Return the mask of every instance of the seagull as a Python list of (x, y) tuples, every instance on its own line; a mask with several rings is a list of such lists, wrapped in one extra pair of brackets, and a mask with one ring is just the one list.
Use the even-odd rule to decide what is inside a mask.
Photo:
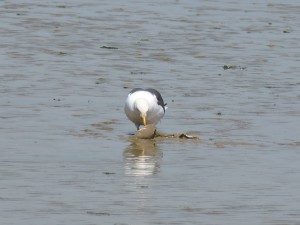
[(156, 90), (152, 88), (143, 89), (141, 88), (134, 88), (128, 95), (126, 100), (124, 109), (125, 113), (129, 120), (133, 121), (138, 131), (141, 124), (145, 126), (148, 124), (157, 124), (161, 119), (164, 115), (167, 108), (164, 102), (160, 93)]

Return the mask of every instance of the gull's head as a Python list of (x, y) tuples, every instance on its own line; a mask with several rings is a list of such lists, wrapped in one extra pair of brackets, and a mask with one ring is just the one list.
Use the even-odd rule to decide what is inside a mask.
[(143, 99), (137, 99), (135, 102), (135, 108), (139, 111), (140, 115), (141, 118), (144, 126), (147, 125), (146, 118), (147, 120), (147, 113), (149, 109), (149, 105), (147, 101)]

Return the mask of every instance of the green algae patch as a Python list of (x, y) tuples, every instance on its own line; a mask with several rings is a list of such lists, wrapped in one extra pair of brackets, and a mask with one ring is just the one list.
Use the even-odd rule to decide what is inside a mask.
[(109, 125), (112, 125), (116, 123), (116, 121), (115, 120), (111, 120), (109, 121), (103, 121), (105, 122), (91, 124), (91, 126), (95, 128), (96, 129), (106, 131), (111, 131), (114, 129)]
[(48, 51), (49, 54), (58, 55), (65, 55), (68, 53), (61, 51)]
[(103, 77), (100, 77), (96, 79), (95, 84), (101, 84), (106, 83), (107, 79)]
[(213, 143), (215, 144), (214, 145), (218, 148), (224, 148), (229, 146), (232, 147), (239, 147), (243, 146), (254, 147), (265, 147), (265, 145), (261, 144), (245, 142), (241, 141), (217, 141)]
[(224, 65), (223, 68), (224, 70), (233, 69), (237, 69), (238, 67), (234, 65)]
[(111, 120), (91, 124), (90, 127), (83, 129), (80, 133), (76, 134), (76, 132), (74, 132), (76, 136), (83, 137), (90, 136), (88, 137), (103, 138), (111, 138), (110, 132), (114, 130), (114, 127), (118, 121), (119, 120), (113, 119)]
[(55, 6), (58, 8), (66, 8), (66, 5), (62, 4)]
[(202, 58), (206, 58), (206, 56), (202, 55), (198, 55), (194, 56), (194, 58), (201, 59)]

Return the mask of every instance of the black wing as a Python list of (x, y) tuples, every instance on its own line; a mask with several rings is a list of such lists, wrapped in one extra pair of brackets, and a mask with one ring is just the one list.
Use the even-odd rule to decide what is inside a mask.
[[(152, 88), (149, 88), (145, 89), (145, 90), (151, 93), (156, 96), (156, 97), (158, 101), (158, 105), (162, 106), (162, 107), (165, 112), (165, 105), (162, 97), (160, 93), (156, 90)], [(136, 89), (138, 89), (137, 87)]]

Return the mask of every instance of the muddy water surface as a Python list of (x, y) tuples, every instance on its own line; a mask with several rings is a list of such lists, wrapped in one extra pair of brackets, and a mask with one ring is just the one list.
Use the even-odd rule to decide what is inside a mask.
[[(1, 224), (114, 224), (118, 225), (169, 224), (300, 224), (300, 151), (300, 103), (300, 50), (300, 3), (293, 1), (252, 2), (248, 1), (154, 1), (147, 3), (135, 1), (75, 1), (62, 2), (20, 1), (4, 1), (0, 3), (1, 22), (0, 49), (0, 143), (0, 216)], [(131, 141), (127, 139), (136, 129), (126, 118), (123, 111), (125, 97), (132, 87), (153, 87), (159, 90), (168, 104), (168, 109), (158, 128), (163, 133), (183, 132), (200, 137), (200, 141), (171, 139)]]

